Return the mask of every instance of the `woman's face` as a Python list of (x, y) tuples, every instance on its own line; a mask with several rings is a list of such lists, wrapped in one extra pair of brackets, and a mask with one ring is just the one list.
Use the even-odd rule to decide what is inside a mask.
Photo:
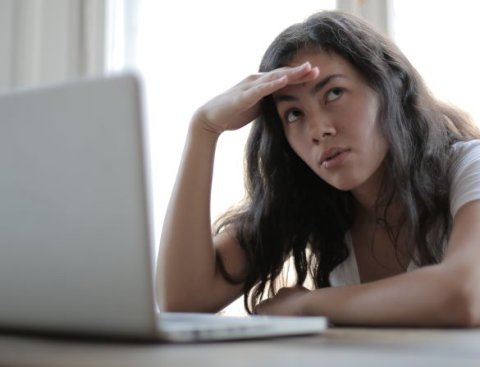
[(341, 190), (376, 190), (381, 166), (388, 149), (387, 143), (380, 131), (377, 119), (379, 107), (379, 99), (376, 93), (347, 61), (336, 54), (310, 51), (298, 53), (289, 66), (296, 66), (308, 61), (320, 70), (318, 78), (307, 83), (288, 86), (274, 93), (273, 97), (289, 144), (298, 155), (318, 176), (331, 185)]

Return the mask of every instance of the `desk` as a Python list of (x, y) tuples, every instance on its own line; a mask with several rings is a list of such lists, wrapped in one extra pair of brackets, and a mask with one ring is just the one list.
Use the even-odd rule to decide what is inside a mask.
[(195, 344), (137, 344), (70, 340), (0, 335), (0, 366), (116, 366), (130, 366), (134, 367), (151, 366), (189, 366), (228, 367), (271, 366), (279, 367), (288, 366), (347, 366), (351, 367), (376, 366), (401, 367), (422, 366), (434, 367), (451, 366), (457, 367), (472, 366), (480, 367), (480, 329), (468, 330), (457, 330), (349, 328), (332, 328), (322, 335), (249, 341)]

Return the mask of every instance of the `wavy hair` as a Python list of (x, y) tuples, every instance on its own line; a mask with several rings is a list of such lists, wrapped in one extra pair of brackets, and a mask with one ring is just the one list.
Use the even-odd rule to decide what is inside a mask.
[[(336, 11), (322, 11), (284, 30), (268, 48), (261, 62), (260, 73), (288, 65), (300, 51), (307, 50), (336, 54), (349, 62), (376, 92), (380, 99), (379, 120), (380, 129), (389, 146), (385, 161), (384, 185), (377, 203), (378, 215), (386, 221), (386, 213), (393, 200), (401, 205), (404, 212), (402, 227), (406, 227), (408, 249), (419, 266), (438, 263), (443, 258), (443, 248), (451, 229), (449, 198), (450, 182), (448, 172), (452, 159), (451, 147), (455, 142), (479, 137), (478, 132), (463, 114), (455, 109), (441, 103), (432, 97), (418, 73), (393, 42), (375, 30), (366, 22), (354, 16)], [(287, 141), (272, 97), (268, 96), (261, 102), (261, 113), (252, 126), (246, 148), (246, 199), (240, 207), (227, 213), (215, 223), (216, 233), (227, 227), (235, 229), (236, 238), (247, 256), (247, 271), (243, 279), (234, 279), (226, 272), (219, 257), (220, 268), (225, 278), (233, 283), (244, 283), (245, 309), (251, 313), (266, 293), (271, 296), (276, 293), (286, 260), (293, 259), (297, 285), (302, 285), (310, 275), (316, 288), (329, 286), (329, 273), (349, 256), (345, 236), (354, 221), (353, 198), (351, 193), (334, 188), (318, 177), (293, 151)], [(390, 236), (395, 244), (398, 236), (390, 230)]]

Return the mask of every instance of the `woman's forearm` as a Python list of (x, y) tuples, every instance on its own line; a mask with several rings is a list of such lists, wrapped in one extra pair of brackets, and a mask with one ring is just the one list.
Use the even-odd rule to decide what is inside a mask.
[(447, 272), (444, 265), (434, 265), (411, 272), (360, 285), (319, 289), (308, 293), (304, 297), (303, 309), (305, 314), (320, 314), (328, 316), (332, 323), (354, 325), (405, 326), (472, 326), (471, 306), (462, 286), (461, 274), (457, 278), (455, 272)]
[(215, 271), (215, 257), (211, 232), (210, 209), (210, 198), (215, 150), (218, 135), (205, 130), (198, 126), (195, 121), (191, 122), (180, 166), (165, 218), (161, 235), (158, 272), (158, 284), (163, 296), (162, 300), (166, 308), (180, 310), (186, 305), (196, 308), (201, 308), (200, 300), (205, 297), (205, 289), (213, 279)]

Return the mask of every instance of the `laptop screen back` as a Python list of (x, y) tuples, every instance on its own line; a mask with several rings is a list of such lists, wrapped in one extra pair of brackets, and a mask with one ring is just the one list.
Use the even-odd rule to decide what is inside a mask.
[(152, 229), (145, 141), (144, 126), (142, 122), (140, 86), (136, 77), (128, 75), (73, 82), (50, 87), (17, 92), (0, 97), (0, 328), (59, 331), (123, 335), (153, 332), (154, 309), (152, 279)]

